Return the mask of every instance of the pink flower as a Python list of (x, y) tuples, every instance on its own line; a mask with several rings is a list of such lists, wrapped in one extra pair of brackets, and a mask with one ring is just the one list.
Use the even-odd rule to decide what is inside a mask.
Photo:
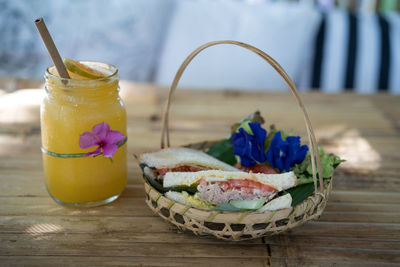
[(85, 132), (80, 135), (79, 144), (82, 149), (86, 149), (94, 146), (98, 146), (96, 150), (95, 150), (84, 155), (86, 156), (94, 156), (98, 155), (102, 152), (104, 157), (112, 158), (118, 148), (118, 143), (123, 142), (125, 137), (122, 133), (118, 131), (110, 130), (110, 126), (105, 122), (96, 125), (92, 128), (92, 132)]

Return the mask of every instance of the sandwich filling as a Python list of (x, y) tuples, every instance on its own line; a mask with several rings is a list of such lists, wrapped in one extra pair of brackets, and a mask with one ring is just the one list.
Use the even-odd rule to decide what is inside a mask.
[(157, 172), (161, 177), (158, 178), (160, 178), (165, 175), (168, 172), (195, 172), (205, 170), (208, 168), (204, 167), (203, 167), (191, 165), (181, 165), (183, 166), (179, 166), (172, 168), (156, 168)]
[(207, 201), (217, 205), (228, 202), (231, 200), (247, 200), (264, 199), (268, 201), (274, 197), (278, 192), (275, 188), (271, 186), (254, 180), (246, 179), (228, 179), (220, 182), (216, 176), (214, 180), (212, 177), (208, 177), (208, 179), (204, 178), (200, 180), (197, 189), (199, 193), (199, 198)]
[(153, 175), (156, 180), (162, 180), (167, 172), (196, 172), (204, 170), (238, 171), (240, 171), (234, 167), (211, 156), (206, 153), (197, 150), (185, 148), (170, 148), (166, 149), (163, 149), (157, 152), (140, 154), (139, 162), (153, 170)]

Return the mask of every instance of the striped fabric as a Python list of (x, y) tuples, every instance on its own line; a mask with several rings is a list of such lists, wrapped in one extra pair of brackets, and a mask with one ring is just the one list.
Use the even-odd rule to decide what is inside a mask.
[(361, 93), (372, 93), (380, 91), (400, 94), (400, 14), (394, 13), (385, 15), (367, 12), (353, 13), (339, 9), (323, 14), (319, 29), (316, 38), (312, 66), (312, 70), (309, 85), (314, 90), (322, 90), (326, 92), (353, 91)]

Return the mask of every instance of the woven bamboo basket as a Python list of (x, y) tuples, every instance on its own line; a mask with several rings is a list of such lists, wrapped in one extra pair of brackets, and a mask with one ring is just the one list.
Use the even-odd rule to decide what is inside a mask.
[[(313, 129), (306, 109), (294, 84), (280, 65), (266, 53), (250, 45), (240, 42), (227, 40), (206, 43), (195, 50), (184, 60), (176, 74), (170, 89), (163, 116), (163, 122), (161, 138), (161, 148), (170, 147), (168, 117), (172, 96), (185, 69), (195, 56), (208, 47), (221, 44), (232, 44), (249, 50), (257, 54), (274, 68), (287, 84), (296, 100), (302, 112), (305, 121), (310, 150), (315, 192), (302, 202), (294, 207), (274, 211), (256, 212), (233, 212), (205, 210), (195, 208), (178, 203), (166, 197), (156, 189), (143, 177), (147, 205), (159, 216), (178, 227), (182, 231), (190, 231), (197, 235), (212, 235), (219, 239), (236, 241), (250, 239), (278, 234), (298, 226), (308, 221), (319, 218), (325, 207), (332, 188), (332, 178), (323, 180), (319, 155)], [(206, 141), (201, 143), (188, 145), (187, 147), (204, 150), (212, 146), (213, 142)], [(317, 183), (317, 170), (320, 178)]]

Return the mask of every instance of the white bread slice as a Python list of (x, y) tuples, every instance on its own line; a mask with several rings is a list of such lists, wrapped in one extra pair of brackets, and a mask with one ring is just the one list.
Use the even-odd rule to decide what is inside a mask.
[(270, 201), (262, 207), (256, 211), (259, 211), (257, 212), (272, 211), (281, 209), (290, 208), (291, 207), (292, 199), (291, 195), (289, 193), (282, 196), (276, 198)]
[(161, 168), (172, 168), (183, 165), (198, 166), (205, 167), (209, 169), (225, 170), (234, 171), (239, 171), (239, 170), (203, 152), (191, 149), (185, 148), (168, 148), (152, 153), (145, 153), (141, 155), (139, 159), (140, 163), (143, 163), (150, 167)]
[(246, 179), (255, 180), (262, 183), (274, 187), (276, 190), (281, 191), (293, 187), (297, 185), (297, 178), (294, 172), (289, 172), (278, 174), (249, 173), (243, 172), (220, 171), (216, 170), (207, 170), (209, 171), (189, 172), (169, 172), (165, 174), (163, 182), (163, 187), (184, 186), (190, 186), (196, 183), (203, 178), (210, 181), (225, 181), (229, 179)]

